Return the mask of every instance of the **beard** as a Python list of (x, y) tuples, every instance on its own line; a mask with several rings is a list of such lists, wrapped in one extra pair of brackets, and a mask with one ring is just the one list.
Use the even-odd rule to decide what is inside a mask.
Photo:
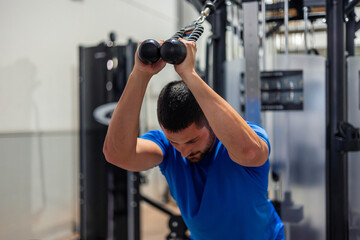
[(211, 128), (209, 126), (209, 139), (205, 148), (203, 151), (199, 151), (194, 153), (192, 153), (187, 157), (186, 158), (189, 162), (196, 163), (202, 161), (205, 157), (212, 149), (214, 145), (215, 141), (215, 135)]

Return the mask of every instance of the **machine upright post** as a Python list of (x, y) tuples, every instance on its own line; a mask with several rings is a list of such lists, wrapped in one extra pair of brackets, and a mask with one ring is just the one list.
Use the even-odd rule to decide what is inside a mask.
[(260, 114), (261, 110), (261, 103), (260, 80), (259, 57), (258, 16), (258, 9), (259, 5), (258, 1), (243, 1), (244, 21), (244, 39), (245, 67), (245, 116), (247, 120), (255, 123), (260, 124), (261, 120)]
[(307, 42), (308, 26), (307, 24), (308, 20), (308, 7), (304, 6), (303, 10), (304, 14), (304, 49), (305, 54), (308, 54), (308, 46)]
[(139, 187), (140, 177), (139, 173), (132, 172), (128, 171), (127, 174), (127, 188), (128, 214), (128, 240), (140, 240), (140, 198)]
[(288, 23), (289, 19), (289, 11), (288, 0), (285, 0), (284, 3), (284, 18), (285, 34), (285, 55), (288, 55), (288, 35), (289, 29), (288, 31), (289, 25)]
[(262, 16), (262, 43), (263, 57), (262, 62), (263, 60), (263, 71), (267, 70), (266, 69), (266, 4), (265, 0), (262, 0), (261, 6)]
[[(354, 56), (355, 54), (355, 31), (356, 33), (355, 26), (356, 23), (355, 18), (355, 13), (353, 7), (352, 10), (347, 13), (346, 32), (346, 48), (347, 56)], [(350, 3), (354, 1), (347, 0), (348, 4), (352, 4)]]
[(227, 22), (226, 15), (226, 4), (222, 4), (217, 7), (216, 11), (211, 17), (210, 15), (211, 19), (213, 34), (215, 37), (213, 40), (213, 66), (212, 75), (213, 87), (216, 92), (225, 99), (225, 81), (223, 81), (224, 77), (224, 63), (226, 59), (226, 40), (224, 36), (226, 36), (226, 26)]
[[(128, 208), (128, 240), (140, 240), (141, 237), (140, 232), (140, 191), (139, 187), (140, 183), (140, 174), (136, 172), (132, 172), (128, 171), (127, 174), (127, 198), (128, 204), (127, 202)], [(136, 44), (133, 43), (131, 39), (129, 39), (126, 49), (126, 68), (127, 80), (130, 75), (135, 61), (134, 57), (134, 53), (136, 49)]]
[(337, 136), (339, 122), (346, 121), (347, 115), (346, 93), (345, 68), (344, 29), (344, 0), (327, 0), (326, 11), (328, 30), (327, 46), (328, 62), (327, 101), (327, 153), (326, 180), (327, 190), (326, 194), (327, 198), (327, 225), (327, 239), (333, 240), (340, 239), (348, 239), (349, 236), (348, 231), (348, 180), (347, 155), (345, 151), (340, 151), (337, 147)]

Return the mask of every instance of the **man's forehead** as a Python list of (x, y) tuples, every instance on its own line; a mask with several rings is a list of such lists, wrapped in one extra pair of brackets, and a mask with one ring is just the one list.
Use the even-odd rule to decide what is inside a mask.
[(199, 128), (195, 126), (189, 126), (189, 127), (183, 130), (176, 132), (172, 132), (164, 128), (162, 128), (167, 139), (172, 142), (181, 143), (186, 143), (193, 140), (197, 138), (202, 134), (203, 128)]

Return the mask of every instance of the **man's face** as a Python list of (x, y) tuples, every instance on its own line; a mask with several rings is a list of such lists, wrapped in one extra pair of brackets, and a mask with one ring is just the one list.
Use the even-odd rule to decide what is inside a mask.
[(184, 158), (193, 163), (201, 161), (205, 156), (212, 148), (215, 140), (215, 136), (212, 130), (205, 126), (199, 128), (194, 122), (190, 126), (180, 131), (175, 133), (162, 128), (164, 132), (166, 137), (175, 148), (175, 149), (179, 151)]

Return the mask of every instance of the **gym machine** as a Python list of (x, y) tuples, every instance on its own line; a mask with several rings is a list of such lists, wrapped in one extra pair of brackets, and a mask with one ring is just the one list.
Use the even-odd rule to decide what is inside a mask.
[[(250, 54), (245, 51), (245, 59), (236, 59), (225, 64), (226, 72), (227, 99), (248, 121), (259, 117), (245, 111), (249, 103), (259, 101), (261, 105), (261, 122), (268, 132), (272, 147), (271, 158), (272, 166), (270, 192), (274, 193), (273, 202), (286, 226), (287, 239), (358, 239), (360, 226), (359, 209), (360, 193), (354, 184), (359, 182), (358, 173), (360, 169), (359, 157), (360, 143), (359, 138), (360, 82), (359, 59), (355, 57), (349, 57), (345, 63), (344, 38), (344, 15), (346, 19), (360, 1), (326, 1), (326, 11), (328, 30), (328, 59), (318, 56), (289, 54), (286, 46), (284, 55), (279, 55), (274, 58), (274, 66), (270, 68), (262, 68), (267, 70), (259, 73), (258, 77), (246, 68), (249, 61), (258, 61), (259, 48)], [(358, 23), (350, 15), (346, 35), (346, 48), (349, 55), (353, 55), (354, 43), (354, 32), (358, 30)], [(304, 5), (299, 7), (298, 13), (321, 4), (325, 7), (325, 1), (304, 1)], [(291, 17), (287, 15), (287, 1), (277, 3), (284, 11), (284, 18), (295, 19), (310, 19), (310, 15)], [(244, 14), (244, 33), (251, 15), (247, 10), (249, 18)], [(268, 23), (271, 20), (278, 23), (279, 19), (264, 18), (264, 22)], [(273, 9), (273, 7), (263, 3), (263, 9)], [(264, 33), (263, 39), (276, 29)], [(253, 7), (252, 14), (257, 15), (257, 9)], [(244, 45), (252, 41), (246, 41), (246, 34), (244, 34)], [(251, 77), (259, 82), (254, 82), (248, 81)], [(285, 26), (285, 36), (287, 31), (287, 26)]]
[[(349, 138), (352, 134), (352, 138), (359, 137), (358, 129), (355, 129), (353, 126), (359, 127), (360, 119), (360, 57), (348, 57), (346, 62), (347, 64), (347, 85), (348, 89), (347, 102), (347, 107), (352, 111), (348, 111), (347, 115), (348, 123), (352, 124), (348, 126), (348, 130), (343, 132), (342, 135)], [(349, 217), (348, 215), (349, 223), (349, 239), (354, 240), (358, 239), (360, 235), (360, 193), (358, 184), (360, 181), (359, 173), (360, 165), (360, 152), (352, 151), (348, 153), (348, 189), (349, 197), (348, 201)], [(355, 148), (356, 143), (353, 138), (352, 144), (348, 144), (349, 148)]]
[(139, 214), (137, 209), (127, 207), (132, 199), (127, 198), (127, 190), (132, 189), (138, 189), (137, 173), (129, 173), (108, 163), (105, 159), (102, 150), (107, 129), (106, 125), (107, 117), (102, 117), (102, 113), (110, 117), (112, 112), (107, 110), (113, 102), (117, 102), (121, 95), (133, 65), (133, 56), (138, 45), (130, 40), (126, 46), (115, 46), (115, 34), (111, 33), (109, 41), (101, 43), (93, 47), (79, 46), (80, 77), (80, 124), (80, 233), (81, 239), (91, 240), (96, 239), (127, 239), (128, 233), (128, 217)]

